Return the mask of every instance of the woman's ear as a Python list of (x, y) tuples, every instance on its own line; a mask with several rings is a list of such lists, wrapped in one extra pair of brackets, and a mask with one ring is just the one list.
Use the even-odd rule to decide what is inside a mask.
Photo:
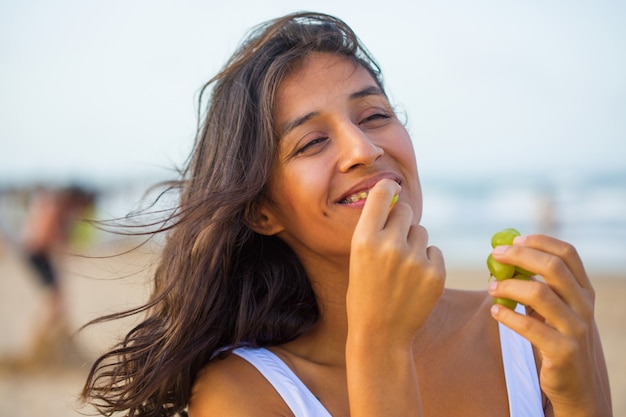
[(268, 236), (274, 235), (284, 230), (270, 206), (270, 203), (265, 200), (251, 208), (248, 217), (248, 226), (257, 233)]

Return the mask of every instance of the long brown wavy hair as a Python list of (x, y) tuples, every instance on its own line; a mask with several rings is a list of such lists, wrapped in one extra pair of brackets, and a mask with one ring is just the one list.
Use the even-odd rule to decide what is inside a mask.
[(174, 186), (180, 193), (176, 209), (162, 222), (167, 238), (154, 277), (155, 285), (149, 301), (138, 308), (100, 318), (90, 324), (144, 313), (142, 322), (130, 331), (121, 342), (94, 362), (82, 392), (82, 401), (92, 405), (104, 416), (123, 411), (128, 416), (184, 416), (196, 375), (216, 354), (240, 346), (272, 346), (292, 340), (314, 325), (319, 314), (316, 299), (301, 263), (289, 247), (276, 237), (259, 235), (250, 226), (258, 203), (266, 197), (277, 154), (278, 140), (273, 120), (275, 94), (280, 81), (312, 52), (330, 52), (346, 57), (369, 71), (382, 88), (379, 68), (353, 32), (343, 21), (325, 14), (300, 12), (275, 19), (254, 28), (222, 70), (200, 90), (200, 109), (208, 92), (209, 97), (190, 158)]

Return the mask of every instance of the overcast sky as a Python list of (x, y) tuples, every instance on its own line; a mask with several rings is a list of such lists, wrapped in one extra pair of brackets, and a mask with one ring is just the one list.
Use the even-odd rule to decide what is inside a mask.
[(295, 10), (312, 9), (337, 15), (351, 25), (380, 63), (393, 101), (406, 112), (422, 173), (465, 175), (531, 170), (549, 173), (576, 170), (621, 169), (626, 163), (626, 2), (619, 0), (546, 0), (358, 1), (317, 0), (313, 1), (109, 0), (0, 0), (0, 183), (9, 180), (75, 179), (104, 181), (164, 173), (166, 168), (183, 163), (194, 136), (197, 91), (225, 62), (250, 26)]

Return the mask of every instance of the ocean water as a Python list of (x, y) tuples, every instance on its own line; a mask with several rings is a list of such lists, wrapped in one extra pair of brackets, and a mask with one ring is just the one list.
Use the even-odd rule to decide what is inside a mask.
[[(505, 227), (515, 227), (523, 233), (548, 233), (575, 245), (589, 271), (607, 272), (626, 278), (626, 169), (618, 172), (581, 172), (550, 175), (535, 173), (494, 177), (450, 175), (421, 175), (424, 204), (422, 223), (428, 230), (430, 243), (443, 249), (447, 267), (485, 268), (485, 260), (491, 249), (490, 240), (493, 233)], [(108, 183), (98, 188), (100, 196), (97, 206), (97, 219), (109, 219), (124, 216), (138, 207), (145, 191), (157, 181), (143, 180)], [(27, 199), (20, 193), (0, 193), (0, 234), (6, 239), (17, 240), (25, 218)], [(98, 232), (96, 238), (101, 241), (116, 240), (118, 236)]]
[(621, 274), (626, 280), (626, 170), (621, 172), (574, 173), (545, 175), (531, 173), (493, 178), (483, 177), (468, 178), (439, 176), (423, 177), (424, 210), (422, 224), (428, 229), (430, 242), (442, 249), (448, 266), (484, 267), (486, 257), (491, 249), (490, 240), (492, 234), (505, 227), (514, 227), (524, 234), (537, 233), (547, 233), (575, 245), (588, 271), (607, 272)]

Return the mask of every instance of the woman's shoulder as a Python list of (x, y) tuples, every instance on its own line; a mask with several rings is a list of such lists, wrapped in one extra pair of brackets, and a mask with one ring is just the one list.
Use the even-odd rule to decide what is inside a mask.
[(290, 410), (268, 381), (249, 362), (234, 354), (230, 354), (223, 358), (216, 358), (210, 361), (200, 372), (193, 385), (189, 408), (189, 417), (198, 417), (219, 415), (238, 416), (292, 416)]

